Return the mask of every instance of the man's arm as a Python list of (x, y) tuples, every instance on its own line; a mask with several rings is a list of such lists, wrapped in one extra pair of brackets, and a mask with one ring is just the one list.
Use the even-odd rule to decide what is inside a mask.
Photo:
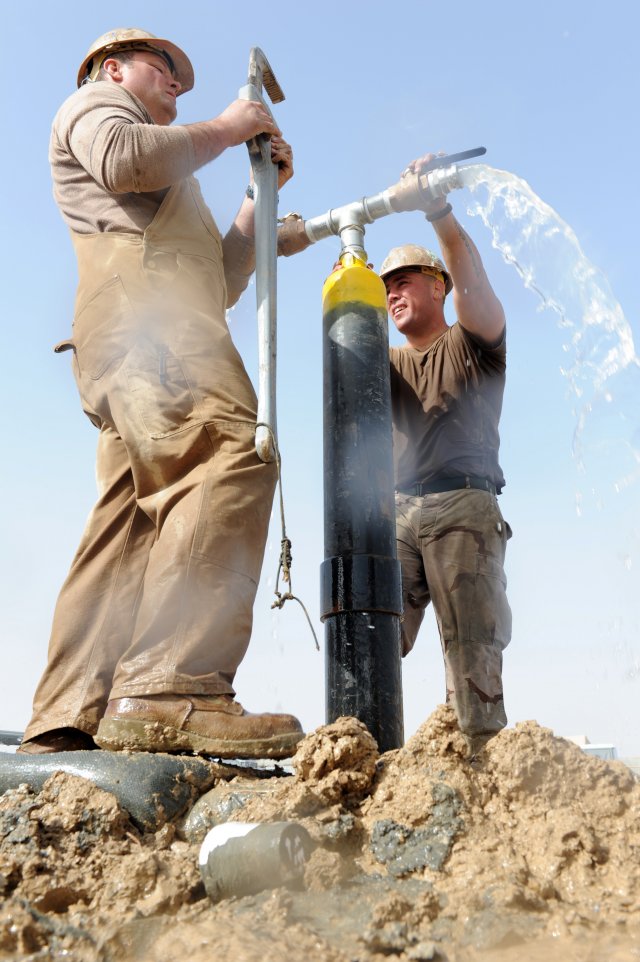
[(271, 137), (281, 137), (281, 132), (262, 104), (245, 100), (235, 100), (216, 118), (198, 123), (186, 125), (184, 129), (188, 132), (192, 140), (194, 150), (195, 170), (215, 159), (227, 148), (240, 145), (258, 135), (264, 133)]
[(167, 188), (219, 156), (226, 149), (240, 144), (261, 133), (277, 137), (281, 133), (262, 105), (251, 101), (235, 101), (214, 119), (190, 125), (161, 126), (152, 123), (143, 105), (134, 95), (113, 84), (105, 82), (96, 85), (89, 93), (71, 99), (60, 124), (67, 147), (98, 184), (111, 193), (151, 192)]
[[(469, 332), (489, 343), (497, 343), (501, 338), (505, 328), (505, 316), (501, 303), (492, 289), (476, 246), (451, 212), (431, 221), (439, 242), (443, 259), (452, 277), (454, 306), (459, 323)], [(425, 213), (429, 218), (447, 207), (447, 198), (440, 198), (425, 206)], [(407, 170), (415, 174), (436, 155), (428, 154), (409, 165)]]
[(505, 326), (505, 317), (503, 309), (489, 282), (477, 248), (462, 226), (458, 223), (452, 212), (432, 223), (439, 241), (444, 261), (450, 271), (453, 282), (453, 301), (458, 320), (465, 329), (488, 343), (496, 343), (501, 339)]

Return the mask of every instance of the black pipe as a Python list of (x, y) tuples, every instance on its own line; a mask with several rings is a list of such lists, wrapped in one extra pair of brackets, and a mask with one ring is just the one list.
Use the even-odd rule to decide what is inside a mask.
[(25, 783), (38, 793), (50, 777), (59, 771), (83, 777), (104, 790), (114, 794), (123, 808), (128, 812), (135, 825), (143, 831), (156, 831), (168, 821), (180, 815), (220, 777), (220, 765), (203, 759), (142, 752), (131, 753), (80, 750), (46, 754), (17, 754), (0, 752), (0, 795)]
[[(383, 752), (403, 745), (400, 621), (402, 606), (400, 569), (396, 554), (387, 317), (382, 281), (363, 265), (342, 269), (343, 278), (329, 279), (332, 293), (324, 298), (324, 492), (325, 560), (321, 569), (321, 618), (325, 622), (327, 722), (344, 715), (355, 716), (365, 723)], [(355, 284), (349, 281), (349, 271), (358, 271)]]

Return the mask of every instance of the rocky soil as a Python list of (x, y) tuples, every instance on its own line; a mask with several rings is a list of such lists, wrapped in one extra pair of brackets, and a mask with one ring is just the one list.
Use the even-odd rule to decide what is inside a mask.
[[(249, 772), (221, 779), (187, 815), (152, 832), (139, 831), (114, 796), (75, 774), (55, 773), (37, 795), (25, 785), (0, 796), (0, 960), (66, 960), (70, 962), (165, 962), (233, 959), (243, 962), (379, 962), (390, 959), (399, 962), (640, 962), (640, 783), (625, 765), (594, 758), (533, 722), (524, 722), (494, 738), (473, 764), (465, 760), (465, 746), (450, 709), (441, 706), (402, 749), (379, 756), (374, 740), (357, 720), (344, 718), (305, 737), (294, 760), (295, 775), (255, 779)], [(231, 818), (240, 822), (293, 821), (305, 827), (314, 843), (301, 884), (213, 902), (205, 893), (198, 865), (199, 844), (210, 826)]]

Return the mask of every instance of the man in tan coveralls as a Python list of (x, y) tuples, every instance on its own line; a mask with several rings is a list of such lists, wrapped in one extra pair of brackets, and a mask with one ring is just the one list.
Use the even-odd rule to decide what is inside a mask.
[[(412, 649), (427, 605), (433, 601), (445, 661), (447, 699), (454, 707), (472, 758), (506, 723), (502, 685), (502, 652), (511, 639), (511, 620), (503, 564), (510, 528), (503, 518), (496, 498), (505, 482), (498, 460), (499, 439), (498, 430), (505, 379), (506, 353), (504, 312), (486, 276), (477, 248), (455, 218), (446, 198), (424, 203), (426, 216), (436, 231), (445, 264), (425, 248), (409, 245), (393, 249), (379, 269), (387, 290), (388, 309), (395, 326), (407, 339), (403, 348), (390, 348), (398, 555), (402, 569), (404, 616), (402, 627), (403, 655)], [(448, 327), (444, 314), (444, 299), (452, 289), (457, 322)], [(430, 154), (411, 164), (406, 172), (417, 173), (434, 156)]]
[(54, 120), (50, 150), (55, 198), (70, 229), (78, 261), (79, 279), (72, 338), (56, 348), (73, 350), (73, 368), (85, 412), (99, 430), (97, 465), (99, 496), (57, 604), (46, 670), (34, 697), (34, 711), (20, 751), (36, 753), (92, 748), (201, 752), (228, 757), (288, 757), (302, 734), (298, 720), (288, 715), (249, 714), (234, 699), (233, 678), (250, 641), (254, 597), (260, 573), (275, 482), (275, 465), (262, 463), (255, 452), (256, 397), (226, 325), (225, 310), (239, 298), (253, 270), (253, 201), (248, 193), (228, 234), (222, 239), (192, 172), (229, 149), (261, 133), (270, 134), (281, 186), (293, 173), (290, 148), (262, 105), (237, 100), (213, 120), (173, 128), (177, 96), (193, 87), (193, 71), (187, 56), (174, 44), (134, 28), (107, 33), (93, 44), (79, 71), (77, 91), (65, 102)]

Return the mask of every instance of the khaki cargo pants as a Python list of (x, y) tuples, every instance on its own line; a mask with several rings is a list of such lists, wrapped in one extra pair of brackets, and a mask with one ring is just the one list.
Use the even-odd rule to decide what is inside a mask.
[(402, 569), (404, 615), (402, 625), (403, 656), (412, 649), (427, 606), (433, 601), (445, 663), (447, 700), (455, 709), (461, 731), (470, 738), (495, 733), (506, 725), (502, 684), (502, 653), (511, 638), (511, 613), (506, 594), (506, 577), (503, 568), (506, 544), (512, 532), (503, 518), (496, 497), (485, 491), (466, 489), (418, 496), (396, 493), (397, 550)]

